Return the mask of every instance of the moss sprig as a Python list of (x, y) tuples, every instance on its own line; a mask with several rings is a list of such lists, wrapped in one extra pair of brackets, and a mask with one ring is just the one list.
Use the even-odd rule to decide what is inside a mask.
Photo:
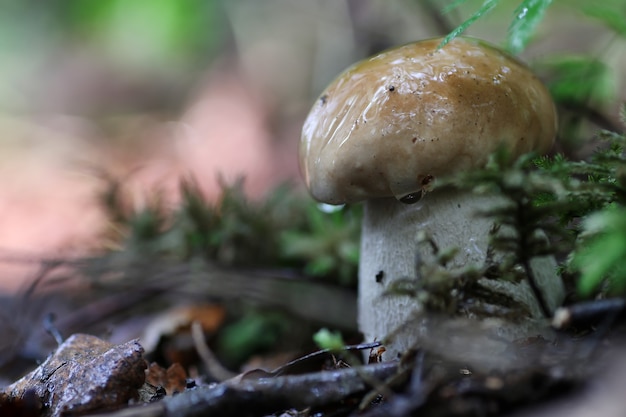
[(251, 267), (293, 268), (310, 275), (349, 285), (356, 284), (357, 273), (361, 211), (358, 207), (346, 207), (333, 210), (323, 210), (311, 199), (293, 192), (293, 188), (286, 185), (277, 187), (264, 200), (254, 201), (245, 196), (243, 179), (230, 185), (222, 184), (222, 196), (215, 202), (208, 201), (196, 181), (189, 177), (180, 183), (181, 202), (178, 206), (168, 209), (159, 198), (152, 199), (150, 204), (141, 210), (133, 209), (128, 201), (123, 182), (109, 179), (109, 186), (102, 198), (104, 208), (108, 211), (112, 232), (109, 239), (115, 242), (108, 247), (113, 247), (131, 262), (133, 257), (138, 260), (155, 258), (177, 262), (199, 259), (208, 260), (226, 266)]
[[(604, 282), (609, 282), (603, 289), (623, 293), (626, 288), (626, 223), (617, 220), (626, 217), (626, 137), (614, 132), (604, 132), (599, 135), (599, 147), (587, 161), (571, 161), (561, 155), (537, 157), (527, 155), (513, 162), (503, 149), (493, 154), (485, 169), (462, 174), (450, 181), (458, 187), (469, 188), (478, 193), (490, 193), (501, 197), (505, 202), (480, 214), (493, 218), (495, 223), (508, 226), (512, 233), (492, 233), (492, 243), (494, 249), (512, 255), (511, 266), (521, 266), (532, 289), (533, 278), (530, 260), (537, 256), (554, 255), (563, 262), (563, 267), (578, 277), (576, 285), (580, 295), (589, 296)], [(540, 294), (536, 292), (539, 301)]]

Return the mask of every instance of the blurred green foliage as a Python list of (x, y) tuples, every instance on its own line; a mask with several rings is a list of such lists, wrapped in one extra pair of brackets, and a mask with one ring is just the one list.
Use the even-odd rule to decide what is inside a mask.
[[(63, 113), (89, 115), (91, 119), (99, 120), (106, 114), (141, 113), (168, 110), (179, 104), (198, 79), (230, 45), (231, 31), (220, 0), (140, 0), (134, 1), (112, 0), (52, 0), (44, 2), (32, 0), (7, 0), (0, 2), (0, 53), (3, 63), (0, 69), (0, 108), (30, 112), (42, 107)], [(113, 86), (108, 89), (98, 89), (98, 83)], [(79, 81), (75, 85), (70, 82), (73, 76)], [(39, 94), (47, 94), (42, 101)]]
[(571, 267), (580, 272), (581, 276), (578, 287), (580, 294), (584, 296), (591, 296), (604, 283), (606, 284), (602, 290), (611, 294), (626, 295), (626, 207), (622, 205), (611, 205), (606, 208), (587, 217), (583, 223), (584, 233), (581, 237), (581, 242), (571, 261)]
[(616, 75), (608, 67), (605, 63), (593, 57), (578, 55), (562, 55), (560, 56), (553, 56), (540, 62), (539, 68), (546, 70), (550, 78), (549, 89), (555, 100), (560, 103), (566, 103), (571, 106), (586, 106), (590, 104), (598, 105), (615, 100), (617, 83)]
[[(626, 136), (606, 133), (605, 137), (611, 142), (611, 147), (598, 153), (595, 161), (590, 164), (595, 169), (587, 175), (597, 192), (596, 204), (601, 206), (582, 219), (582, 231), (577, 240), (577, 245), (571, 256), (570, 268), (580, 273), (578, 288), (580, 294), (587, 297), (593, 295), (598, 289), (613, 294), (626, 295)], [(600, 285), (606, 283), (605, 287)]]
[(626, 5), (623, 0), (604, 0), (601, 2), (595, 2), (591, 3), (586, 0), (568, 0), (568, 3), (580, 11), (585, 15), (598, 21), (618, 35), (626, 38)]
[(114, 0), (70, 0), (59, 3), (58, 15), (66, 30), (84, 40), (96, 43), (113, 57), (144, 70), (162, 66), (171, 69), (196, 65), (198, 58), (205, 59), (211, 57), (219, 45), (224, 27), (224, 20), (220, 15), (219, 2), (195, 0), (182, 1), (172, 0), (138, 0), (134, 1)]
[(321, 349), (326, 349), (332, 351), (341, 351), (344, 347), (346, 345), (340, 332), (332, 332), (326, 328), (322, 328), (313, 335), (313, 339), (317, 346)]
[(217, 351), (219, 355), (225, 362), (228, 366), (239, 365), (253, 354), (265, 352), (269, 350), (280, 342), (281, 338), (285, 337), (289, 328), (289, 324), (283, 315), (276, 312), (267, 312), (255, 310), (245, 314), (236, 321), (225, 326), (220, 332), (217, 343)]
[[(217, 202), (208, 202), (195, 181), (188, 179), (180, 183), (181, 203), (169, 210), (156, 194), (144, 208), (134, 209), (130, 204), (122, 183), (109, 178), (107, 190), (102, 196), (103, 205), (109, 214), (110, 224), (108, 239), (122, 256), (131, 262), (180, 263), (200, 260), (212, 262), (224, 267), (247, 268), (266, 268), (269, 272), (290, 269), (303, 279), (305, 274), (329, 283), (354, 287), (357, 281), (358, 252), (361, 211), (350, 207), (344, 207), (333, 210), (322, 210), (318, 204), (307, 197), (294, 193), (292, 188), (286, 185), (277, 188), (262, 201), (251, 201), (243, 192), (243, 180), (223, 187), (222, 195)], [(217, 352), (227, 365), (237, 367), (254, 353), (261, 353), (279, 344), (284, 348), (301, 336), (293, 333), (311, 330), (281, 312), (252, 308), (247, 311), (235, 313), (232, 321), (223, 328), (216, 337)]]
[(265, 200), (252, 202), (244, 194), (242, 180), (228, 186), (224, 184), (221, 198), (216, 203), (209, 203), (193, 180), (184, 180), (180, 187), (182, 200), (179, 206), (167, 211), (158, 197), (141, 210), (132, 210), (124, 194), (123, 185), (109, 179), (109, 185), (102, 197), (103, 204), (109, 214), (113, 226), (111, 238), (117, 242), (120, 249), (142, 257), (151, 256), (182, 261), (198, 258), (214, 261), (227, 266), (263, 266), (301, 269), (304, 273), (350, 286), (355, 284), (358, 259), (361, 210), (354, 207), (345, 207), (333, 210), (321, 210), (319, 205), (310, 199), (294, 194), (288, 186), (277, 187)]

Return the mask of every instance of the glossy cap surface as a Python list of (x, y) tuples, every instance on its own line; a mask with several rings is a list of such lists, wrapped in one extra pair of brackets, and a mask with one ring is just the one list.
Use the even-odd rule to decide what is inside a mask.
[(515, 157), (531, 151), (546, 152), (552, 146), (556, 132), (556, 113), (550, 94), (538, 78), (523, 64), (496, 48), (476, 39), (460, 37), (453, 40), (441, 49), (436, 50), (442, 39), (431, 39), (395, 48), (355, 64), (337, 77), (319, 97), (304, 123), (300, 146), (300, 165), (310, 192), (317, 200), (332, 204), (355, 202), (378, 197), (403, 196), (420, 191), (425, 183), (440, 176), (485, 165), (489, 154), (503, 144)]

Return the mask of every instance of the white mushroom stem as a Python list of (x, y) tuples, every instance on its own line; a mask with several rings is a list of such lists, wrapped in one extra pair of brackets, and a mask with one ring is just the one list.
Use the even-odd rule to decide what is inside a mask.
[[(484, 266), (487, 258), (489, 235), (494, 220), (476, 215), (477, 211), (483, 211), (503, 201), (492, 196), (478, 196), (469, 192), (449, 189), (438, 189), (427, 194), (416, 204), (404, 204), (393, 198), (373, 199), (365, 202), (359, 274), (359, 326), (366, 340), (384, 340), (394, 331), (395, 335), (387, 345), (388, 354), (385, 358), (392, 358), (416, 343), (420, 333), (418, 320), (410, 323), (411, 317), (421, 311), (422, 307), (416, 299), (405, 295), (384, 295), (394, 281), (404, 278), (416, 278), (417, 262), (432, 262), (434, 258), (431, 249), (417, 243), (418, 233), (426, 233), (441, 250), (454, 247), (460, 249), (455, 257), (447, 264), (445, 268), (458, 268), (470, 265)], [(552, 311), (561, 303), (564, 293), (562, 282), (556, 271), (556, 263), (551, 256), (532, 259), (531, 266), (535, 279), (548, 307)], [(527, 307), (530, 312), (529, 320), (542, 320), (541, 310), (527, 282), (523, 281), (517, 283), (500, 280), (481, 279), (479, 283), (494, 292), (503, 294)], [(518, 324), (503, 327), (500, 335), (510, 339), (535, 335), (536, 327)], [(402, 326), (402, 331), (395, 331)]]

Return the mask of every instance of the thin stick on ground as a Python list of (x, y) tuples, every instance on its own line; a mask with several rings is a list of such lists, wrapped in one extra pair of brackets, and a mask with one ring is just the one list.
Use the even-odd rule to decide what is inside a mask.
[(202, 360), (209, 375), (218, 381), (221, 382), (228, 380), (237, 376), (237, 374), (229, 370), (222, 365), (216, 356), (215, 356), (206, 342), (201, 324), (197, 321), (194, 321), (191, 326), (192, 336), (196, 350)]

